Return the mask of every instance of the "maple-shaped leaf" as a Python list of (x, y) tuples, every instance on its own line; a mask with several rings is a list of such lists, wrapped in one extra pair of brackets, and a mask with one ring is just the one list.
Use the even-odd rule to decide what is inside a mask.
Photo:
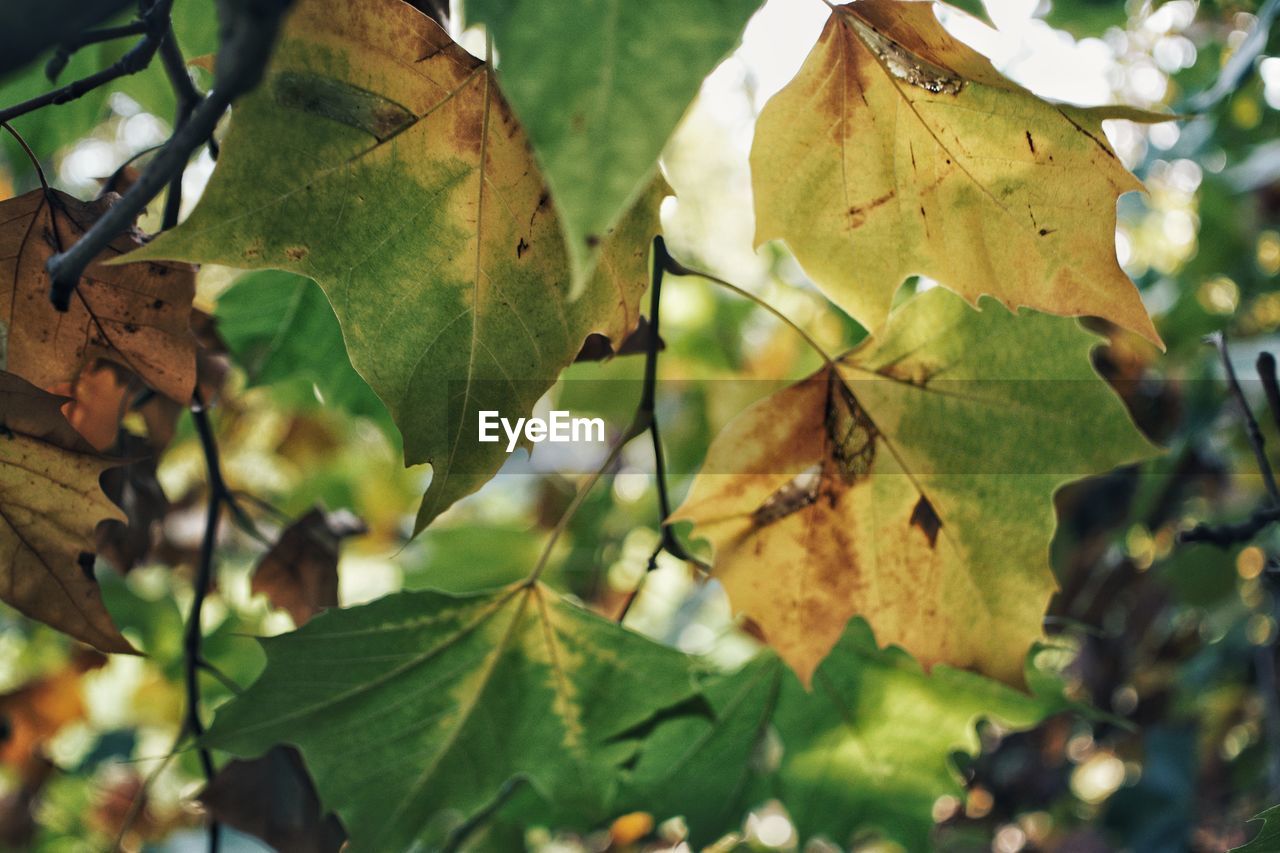
[(352, 363), (384, 402), (403, 435), (407, 463), (431, 462), (434, 473), (417, 520), (419, 530), (458, 498), (476, 491), (508, 458), (503, 445), (478, 442), (478, 410), (496, 410), (508, 417), (524, 417), (593, 331), (620, 340), (638, 320), (638, 298), (647, 285), (646, 258), (665, 184), (655, 183), (606, 243), (597, 273), (579, 298), (570, 300), (570, 267), (556, 214), (525, 137), (502, 97), (489, 67), (460, 48), (431, 20), (399, 0), (301, 0), (293, 9), (262, 85), (238, 104), (214, 174), (196, 210), (182, 226), (161, 236), (136, 256), (286, 269), (312, 277), (325, 290), (339, 318)]
[(746, 813), (774, 797), (787, 809), (802, 841), (820, 835), (850, 848), (855, 833), (879, 832), (910, 850), (927, 850), (934, 801), (945, 794), (963, 798), (964, 786), (951, 757), (957, 752), (976, 754), (980, 745), (974, 725), (981, 719), (994, 719), (1007, 729), (1022, 729), (1070, 706), (1057, 677), (1027, 661), (1027, 681), (1035, 687), (1029, 695), (987, 678), (941, 665), (929, 673), (900, 648), (879, 647), (866, 621), (854, 618), (814, 675), (812, 689), (806, 690), (773, 651), (763, 652), (737, 672), (710, 678), (702, 687), (708, 712), (665, 716), (644, 741), (628, 786), (628, 805), (651, 810), (657, 820), (683, 815), (694, 846), (703, 846), (723, 834), (738, 829)]
[(124, 518), (99, 487), (100, 474), (120, 462), (100, 457), (66, 420), (60, 410), (67, 400), (44, 392), (14, 374), (0, 372), (0, 599), (27, 615), (107, 652), (130, 653), (134, 651), (115, 626), (103, 604), (100, 591), (92, 573), (92, 554), (86, 566), (81, 557), (94, 549), (94, 526), (101, 520)]
[(868, 329), (877, 329), (889, 312), (895, 292), (909, 275), (927, 275), (974, 303), (987, 293), (1012, 308), (1025, 306), (1060, 315), (1102, 317), (1160, 344), (1160, 340), (1135, 287), (1115, 259), (1116, 197), (1143, 187), (1120, 162), (1101, 130), (1102, 119), (1122, 115), (1151, 121), (1151, 115), (1111, 108), (1088, 109), (1046, 102), (1000, 76), (986, 59), (948, 34), (936, 20), (932, 3), (909, 0), (862, 0), (835, 8), (818, 42), (794, 79), (765, 105), (757, 125), (751, 156), (759, 244), (780, 237), (822, 290)]
[(195, 341), (189, 326), (195, 286), (195, 270), (186, 264), (159, 262), (112, 264), (107, 262), (143, 244), (140, 234), (132, 229), (118, 236), (88, 268), (76, 288), (67, 313), (56, 311), (49, 300), (50, 283), (45, 264), (52, 255), (73, 245), (118, 197), (111, 195), (87, 204), (59, 191), (39, 189), (0, 203), (0, 320), (8, 329), (6, 368), (45, 389), (72, 382), (99, 357), (128, 369), (151, 388), (184, 405), (189, 403), (196, 376)]
[(715, 548), (715, 570), (736, 609), (756, 620), (768, 641), (806, 682), (854, 614), (865, 616), (882, 642), (901, 645), (928, 667), (943, 662), (1018, 684), (1027, 650), (1041, 635), (1041, 619), (1056, 584), (1047, 562), (1054, 526), (1052, 495), (1061, 484), (1152, 455), (1156, 451), (1136, 430), (1118, 397), (1091, 369), (1088, 351), (1099, 341), (1074, 321), (1026, 312), (1016, 317), (989, 299), (978, 312), (948, 291), (936, 287), (909, 300), (892, 315), (883, 332), (834, 364), (754, 405), (731, 423), (712, 443), (700, 473), (674, 520), (688, 519)]
[(341, 541), (347, 537), (364, 533), (368, 530), (360, 519), (345, 511), (331, 513), (315, 508), (285, 528), (277, 541), (264, 555), (254, 572), (251, 583), (251, 593), (266, 595), (273, 606), (288, 611), (297, 627), (303, 625), (318, 612), (338, 605), (338, 565)]
[(657, 0), (579, 4), (571, 13), (554, 0), (471, 0), (466, 7), (467, 19), (484, 24), (493, 35), (503, 88), (528, 134), (550, 187), (553, 203), (560, 215), (575, 274), (584, 280), (595, 262), (602, 240), (641, 193), (655, 171), (659, 154), (707, 75), (736, 44), (748, 19), (761, 4), (760, 0)]
[(199, 797), (214, 819), (259, 838), (281, 853), (338, 853), (347, 837), (335, 816), (321, 807), (312, 782), (298, 752), (290, 747), (276, 746), (257, 759), (231, 761), (221, 768)]
[(435, 592), (401, 592), (362, 607), (324, 612), (293, 633), (262, 640), (268, 663), (259, 681), (219, 710), (206, 743), (242, 756), (258, 754), (280, 742), (299, 747), (323, 803), (338, 814), (357, 850), (394, 850), (437, 843), (455, 826), (493, 801), (505, 784), (520, 777), (586, 826), (605, 817), (620, 767), (634, 752), (635, 743), (621, 736), (694, 692), (687, 658), (567, 602), (541, 584), (522, 583), (489, 593), (461, 597)]

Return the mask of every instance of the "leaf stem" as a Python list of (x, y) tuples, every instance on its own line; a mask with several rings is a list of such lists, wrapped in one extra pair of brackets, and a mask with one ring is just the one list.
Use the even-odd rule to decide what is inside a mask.
[(753, 302), (767, 311), (799, 335), (810, 348), (821, 357), (828, 367), (835, 369), (835, 360), (808, 332), (777, 308), (761, 297), (710, 273), (689, 268), (668, 256), (669, 264), (667, 270), (671, 275), (700, 277)]

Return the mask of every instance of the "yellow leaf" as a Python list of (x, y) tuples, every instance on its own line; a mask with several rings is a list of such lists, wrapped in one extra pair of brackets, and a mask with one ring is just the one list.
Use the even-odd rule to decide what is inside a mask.
[[(1102, 119), (1119, 115), (1113, 108), (1089, 109), (1048, 103), (1000, 76), (986, 59), (949, 35), (935, 19), (932, 3), (895, 0), (863, 0), (835, 8), (818, 42), (795, 78), (766, 105), (759, 119), (751, 156), (757, 220), (756, 243), (782, 238), (817, 285), (862, 324), (874, 330), (885, 320), (899, 285), (912, 274), (932, 277), (973, 303), (987, 293), (1012, 308), (1024, 306), (1059, 315), (1103, 317), (1160, 344), (1160, 340), (1134, 286), (1117, 263), (1114, 246), (1117, 196), (1143, 187), (1120, 163), (1101, 130)], [(1128, 111), (1125, 117), (1158, 119)]]
[(893, 314), (884, 333), (816, 374), (759, 402), (734, 420), (712, 444), (701, 472), (673, 520), (690, 520), (715, 549), (714, 569), (736, 610), (752, 618), (770, 643), (806, 683), (855, 614), (865, 617), (882, 643), (901, 645), (927, 668), (942, 663), (969, 669), (1021, 686), (1027, 651), (1041, 635), (1041, 620), (1056, 585), (1047, 560), (1054, 524), (1051, 496), (1059, 485), (1151, 454), (1154, 450), (1136, 431), (1119, 401), (1089, 366), (1088, 351), (1097, 340), (1073, 322), (1032, 313), (1016, 317), (988, 300), (980, 312), (941, 288), (912, 298)]

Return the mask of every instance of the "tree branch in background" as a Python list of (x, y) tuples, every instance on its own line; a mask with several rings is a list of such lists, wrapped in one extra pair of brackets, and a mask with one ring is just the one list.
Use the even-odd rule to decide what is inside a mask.
[[(1271, 466), (1265, 452), (1265, 443), (1258, 423), (1245, 397), (1230, 359), (1227, 342), (1224, 335), (1217, 333), (1207, 339), (1218, 350), (1228, 381), (1229, 387), (1246, 426), (1246, 433), (1267, 493), (1266, 498), (1245, 521), (1232, 524), (1213, 525), (1202, 523), (1181, 534), (1179, 538), (1182, 543), (1203, 543), (1225, 548), (1251, 540), (1268, 526), (1280, 519), (1280, 496)], [(1258, 368), (1273, 416), (1280, 428), (1280, 390), (1277, 386), (1274, 359), (1268, 352), (1258, 358)]]
[[(160, 0), (142, 14), (140, 21), (145, 32), (142, 39), (117, 61), (107, 68), (59, 88), (0, 111), (0, 122), (8, 121), (44, 107), (72, 101), (97, 88), (118, 78), (139, 72), (148, 66), (159, 48), (169, 25), (169, 16), (173, 0)], [(55, 56), (49, 65), (54, 69)]]
[(221, 35), (212, 91), (202, 99), (151, 161), (137, 182), (68, 250), (52, 256), (46, 265), (51, 280), (50, 301), (60, 311), (67, 311), (71, 295), (90, 262), (120, 233), (130, 226), (161, 190), (180, 176), (194, 150), (211, 136), (225, 110), (237, 98), (253, 89), (261, 79), (270, 56), (289, 0), (222, 0), (219, 4)]
[(47, 50), (70, 42), (81, 33), (99, 26), (124, 11), (134, 0), (42, 0), (38, 3), (7, 2), (0, 5), (0, 76), (24, 67)]

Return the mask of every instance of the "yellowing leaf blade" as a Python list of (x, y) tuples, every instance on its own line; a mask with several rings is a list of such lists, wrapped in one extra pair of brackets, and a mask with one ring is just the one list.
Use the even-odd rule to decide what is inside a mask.
[(897, 287), (912, 274), (932, 277), (973, 303), (987, 293), (1011, 308), (1025, 306), (1065, 316), (1101, 316), (1160, 343), (1136, 289), (1115, 260), (1116, 197), (1142, 187), (1120, 162), (1102, 134), (1101, 120), (1112, 113), (1050, 104), (1002, 78), (985, 59), (948, 35), (937, 22), (930, 3), (895, 0), (861, 0), (835, 9), (818, 42), (796, 77), (766, 105), (759, 120), (751, 157), (759, 243), (782, 238), (820, 288), (864, 325), (876, 330), (888, 314)]
[(138, 255), (290, 270), (312, 277), (325, 289), (341, 324), (352, 363), (387, 405), (405, 439), (406, 462), (431, 462), (434, 474), (418, 517), (419, 529), (459, 498), (478, 489), (507, 459), (503, 446), (477, 442), (477, 413), (484, 408), (523, 417), (575, 355), (589, 332), (622, 336), (638, 319), (637, 302), (648, 280), (645, 260), (665, 185), (657, 182), (605, 244), (599, 271), (581, 296), (572, 300), (570, 266), (554, 209), (522, 130), (503, 101), (489, 68), (454, 44), (438, 26), (410, 6), (390, 0), (351, 4), (329, 0), (304, 0), (294, 9), (262, 86), (239, 104), (210, 186), (189, 220)]
[(893, 315), (884, 334), (819, 373), (762, 401), (738, 417), (716, 440), (676, 520), (688, 519), (716, 548), (715, 569), (735, 606), (758, 622), (768, 640), (806, 682), (855, 614), (866, 618), (882, 642), (901, 645), (927, 667), (946, 662), (1019, 685), (1026, 651), (1041, 635), (1041, 618), (1056, 584), (1046, 562), (1054, 525), (1051, 495), (1063, 483), (1147, 456), (1154, 450), (1134, 429), (1120, 403), (1089, 367), (1088, 352), (1097, 340), (1072, 322), (1029, 313), (1016, 317), (991, 303), (977, 313), (947, 291), (935, 288), (910, 300)]

